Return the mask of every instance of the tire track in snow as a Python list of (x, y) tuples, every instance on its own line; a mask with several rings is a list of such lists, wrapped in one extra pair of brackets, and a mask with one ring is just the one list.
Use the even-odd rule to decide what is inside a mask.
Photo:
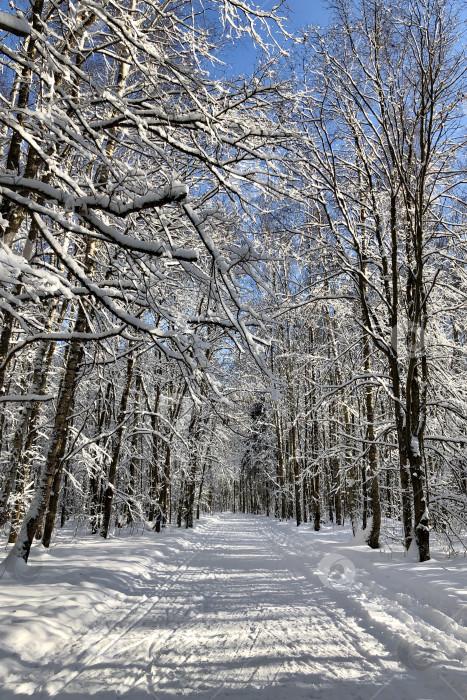
[[(190, 623), (182, 624), (173, 629), (169, 636), (164, 639), (162, 643), (159, 637), (153, 642), (153, 646), (157, 646), (162, 647), (156, 656), (151, 660), (148, 672), (148, 686), (156, 699), (159, 696), (155, 684), (177, 676), (177, 672), (191, 660), (197, 656), (192, 652), (193, 643), (189, 636), (185, 642), (181, 644), (179, 639), (176, 644), (176, 652), (164, 648), (164, 645), (173, 640), (181, 633), (186, 635), (187, 633), (203, 624), (206, 618), (205, 611), (199, 613)], [(245, 640), (250, 644), (250, 650), (254, 647), (255, 641), (260, 631), (256, 628), (252, 629), (250, 625), (249, 630), (244, 633), (238, 641), (237, 647), (235, 655), (245, 648)], [(169, 655), (176, 658), (178, 664), (174, 668), (157, 675), (154, 668), (163, 655)], [(223, 628), (219, 625), (210, 628), (211, 636), (216, 637), (225, 636), (218, 631)], [(211, 645), (211, 638), (208, 638), (203, 647), (210, 649)], [(213, 674), (209, 674), (202, 679), (204, 684), (213, 677)], [(212, 696), (217, 697), (223, 686)], [(182, 687), (180, 689), (181, 695), (185, 694)], [(192, 588), (192, 584), (188, 581), (188, 588)], [(248, 661), (247, 660), (240, 670), (242, 670)], [(252, 641), (252, 632), (254, 636)]]
[[(181, 628), (195, 627), (199, 622), (195, 617), (187, 622), (182, 622), (173, 629), (169, 629), (165, 636), (157, 626), (155, 631), (143, 637), (139, 636), (135, 641), (127, 643), (126, 647), (117, 649), (111, 658), (116, 659), (126, 656), (131, 651), (134, 658), (139, 650), (142, 646), (148, 646), (142, 665), (144, 670), (132, 681), (126, 691), (126, 695), (139, 687), (142, 682), (146, 679), (148, 690), (151, 686), (148, 669), (155, 663), (153, 650), (156, 643), (160, 646), (169, 643)], [(151, 607), (146, 611), (142, 611), (139, 620), (128, 629), (124, 630), (117, 641), (123, 640), (134, 627), (158, 608), (165, 599), (169, 599), (176, 584), (180, 582), (182, 578), (186, 576), (190, 568), (190, 564), (204, 547), (204, 542), (196, 542), (195, 550), (184, 563), (177, 567), (176, 571), (168, 575), (168, 580), (163, 584), (163, 593), (151, 598)], [(207, 521), (201, 529), (199, 534), (205, 539), (213, 528), (213, 524)], [(157, 697), (153, 689), (153, 696)]]
[[(156, 684), (165, 680), (175, 678), (180, 670), (189, 663), (191, 659), (196, 659), (201, 649), (197, 648), (197, 654), (193, 653), (193, 641), (188, 638), (184, 643), (176, 642), (176, 652), (162, 648), (152, 662), (150, 669), (150, 680), (148, 684), (155, 698), (159, 697)], [(237, 639), (237, 646), (233, 653), (237, 656), (248, 648), (250, 655), (253, 650), (260, 634), (260, 625), (262, 619), (254, 625), (248, 620), (246, 630)], [(205, 621), (205, 613), (201, 611), (191, 623), (179, 626), (173, 630), (169, 637), (164, 640), (163, 645), (176, 637), (181, 633), (185, 634)], [(164, 655), (176, 658), (177, 664), (174, 668), (157, 675), (154, 670), (157, 662)], [(211, 637), (225, 637), (224, 628), (220, 625), (216, 625), (209, 628), (210, 635), (202, 647), (206, 649), (211, 649)], [(201, 684), (205, 686), (214, 676), (211, 672), (204, 676)], [(216, 689), (212, 698), (217, 697), (226, 683)], [(237, 670), (242, 672), (249, 661), (249, 657)], [(251, 681), (257, 670), (255, 668), (247, 680)], [(181, 686), (180, 693), (185, 694)]]
[[(116, 620), (110, 627), (99, 633), (99, 637), (85, 647), (74, 660), (73, 665), (78, 661), (79, 666), (72, 671), (66, 670), (67, 675), (66, 680), (62, 678), (64, 671), (60, 671), (49, 679), (39, 689), (40, 693), (46, 691), (54, 695), (62, 692), (76, 680), (81, 674), (101, 660), (105, 659), (108, 653), (138, 625), (154, 611), (156, 607), (166, 595), (175, 582), (181, 578), (200, 549), (201, 544), (195, 544), (196, 549), (186, 561), (177, 566), (176, 570), (169, 575), (167, 580), (159, 585), (156, 595), (149, 598), (145, 595), (124, 615), (123, 619)], [(74, 642), (70, 649), (79, 648), (80, 641), (85, 641), (85, 637), (89, 634), (89, 629), (81, 634), (79, 639)], [(118, 612), (118, 608), (111, 608), (114, 614)], [(96, 621), (95, 626), (100, 622)], [(142, 639), (139, 644), (143, 643)]]
[[(270, 620), (264, 615), (264, 611), (247, 610), (245, 616), (243, 633), (238, 637), (236, 646), (230, 654), (237, 658), (245, 659), (244, 663), (238, 663), (236, 669), (236, 684), (239, 685), (239, 672), (244, 672), (245, 668), (251, 666), (251, 660), (257, 647), (273, 649), (276, 659), (276, 663), (272, 678), (261, 680), (264, 670), (260, 663), (248, 669), (248, 675), (242, 673), (241, 686), (245, 687), (258, 677), (259, 686), (283, 676), (289, 677), (307, 672), (316, 676), (317, 666), (304, 659), (303, 641), (294, 648), (291, 644), (291, 626), (282, 620), (287, 613), (294, 620), (297, 606), (289, 605), (282, 612), (282, 618)], [(199, 658), (206, 647), (210, 647), (212, 634), (225, 637), (225, 627), (219, 625), (208, 628), (208, 637), (202, 645), (198, 644), (195, 651), (192, 651), (193, 641), (187, 638), (184, 643), (179, 639), (175, 646), (176, 651), (161, 650), (156, 661), (165, 655), (167, 664), (168, 658), (176, 658), (177, 662), (169, 671), (152, 675), (151, 688), (157, 698), (160, 691), (157, 686), (165, 680), (172, 681), (172, 687), (164, 692), (174, 691), (173, 679), (178, 677), (180, 689), (186, 682), (186, 668), (193, 659)], [(303, 605), (303, 598), (309, 596), (311, 585), (307, 580), (308, 572), (300, 570), (297, 577), (297, 569), (286, 567), (282, 574), (282, 581), (280, 593), (292, 585), (295, 590), (294, 598), (299, 598), (298, 603)], [(277, 552), (277, 540), (266, 525), (259, 527), (260, 521), (256, 520), (255, 540), (262, 540), (262, 546), (266, 545), (271, 559), (275, 557)], [(228, 685), (229, 678), (222, 679), (214, 673), (204, 674), (201, 683), (205, 687), (210, 685), (215, 697)], [(334, 640), (334, 649), (339, 648), (340, 656), (344, 659), (348, 654), (347, 624), (341, 623), (335, 630), (335, 640), (341, 635), (344, 639), (338, 642)], [(174, 642), (178, 635), (191, 631), (186, 627), (181, 626), (176, 629), (171, 637)], [(199, 686), (195, 683), (191, 685), (191, 692), (196, 692)], [(329, 615), (322, 614), (318, 619), (330, 619)], [(374, 667), (368, 661), (368, 670), (373, 673)], [(301, 614), (296, 622), (304, 622)], [(203, 624), (202, 613), (198, 623)], [(213, 680), (217, 685), (217, 689), (211, 685)], [(339, 679), (340, 675), (336, 672), (335, 677)], [(219, 629), (224, 635), (218, 635)], [(351, 642), (355, 641), (354, 633)]]

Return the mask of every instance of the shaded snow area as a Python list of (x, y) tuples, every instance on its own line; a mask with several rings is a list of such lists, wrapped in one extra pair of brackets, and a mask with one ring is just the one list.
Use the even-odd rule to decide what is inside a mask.
[(271, 518), (226, 514), (204, 518), (192, 532), (168, 528), (164, 533), (116, 538), (104, 542), (88, 536), (72, 542), (64, 539), (48, 552), (37, 546), (30, 568), (0, 582), (0, 679), (2, 700), (25, 698), (126, 698), (162, 700), (166, 698), (323, 699), (467, 700), (467, 560), (438, 558), (421, 565), (394, 553), (373, 551), (349, 541), (349, 532), (328, 527), (315, 534), (308, 524), (298, 528)]

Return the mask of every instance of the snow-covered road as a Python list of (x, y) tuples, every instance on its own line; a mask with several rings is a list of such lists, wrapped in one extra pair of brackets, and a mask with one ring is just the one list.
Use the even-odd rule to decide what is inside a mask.
[[(57, 584), (56, 597), (44, 602), (48, 579), (57, 563), (50, 554), (36, 583), (23, 587), (37, 597), (37, 606), (16, 606), (9, 621), (23, 623), (31, 636), (31, 622), (26, 613), (43, 606), (36, 623), (48, 654), (33, 661), (22, 654), (21, 635), (12, 638), (13, 654), (2, 644), (0, 675), (4, 683), (2, 700), (31, 697), (92, 698), (99, 700), (120, 697), (160, 700), (179, 697), (301, 700), (307, 698), (382, 700), (428, 699), (467, 700), (467, 636), (462, 595), (458, 582), (467, 569), (431, 562), (423, 566), (394, 561), (364, 548), (342, 545), (329, 531), (316, 535), (306, 526), (301, 529), (266, 518), (225, 514), (204, 519), (194, 532), (168, 532), (161, 549), (155, 537), (145, 536), (139, 545), (130, 540), (113, 541), (107, 553), (119, 570), (113, 574), (117, 582), (113, 597), (96, 598), (112, 579), (112, 572), (89, 554), (90, 547), (107, 547), (107, 543), (86, 544), (91, 572), (81, 577), (62, 552), (63, 578)], [(47, 607), (68, 633), (62, 631), (63, 643), (57, 648), (57, 629), (47, 635), (39, 628)], [(67, 610), (64, 597), (71, 596), (74, 614)], [(90, 595), (77, 599), (77, 589)], [(132, 570), (124, 564), (133, 556)], [(76, 619), (82, 609), (85, 621)], [(22, 644), (29, 642), (26, 632)], [(134, 582), (128, 591), (127, 580)]]

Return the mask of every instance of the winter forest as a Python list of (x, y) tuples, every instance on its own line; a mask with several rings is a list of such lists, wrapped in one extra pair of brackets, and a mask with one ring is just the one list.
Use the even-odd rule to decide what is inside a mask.
[[(387, 535), (417, 549), (420, 562), (430, 559), (430, 534), (435, 532), (449, 551), (465, 549), (467, 492), (466, 409), (466, 114), (466, 64), (460, 8), (444, 0), (412, 0), (388, 4), (379, 0), (334, 0), (330, 24), (291, 36), (283, 7), (267, 11), (237, 0), (187, 1), (52, 2), (35, 0), (1, 13), (1, 79), (0, 420), (1, 526), (12, 556), (27, 560), (34, 538), (48, 548), (57, 529), (70, 521), (105, 539), (116, 529), (148, 522), (157, 533), (171, 522), (190, 529), (200, 513), (218, 510), (269, 515), (302, 523), (351, 522), (353, 530), (364, 528), (370, 548), (378, 548), (384, 522)], [(257, 55), (250, 75), (231, 76), (222, 51), (233, 41), (255, 44)]]
[[(460, 0), (331, 0), (325, 26), (291, 24), (294, 2), (258, 5), (249, 0), (13, 0), (0, 6), (0, 587), (21, 583), (38, 560), (46, 564), (33, 589), (57, 606), (65, 559), (52, 577), (53, 557), (80, 557), (89, 568), (113, 560), (113, 604), (137, 592), (142, 604), (125, 608), (126, 640), (155, 612), (147, 579), (163, 586), (167, 637), (157, 618), (158, 640), (150, 642), (138, 672), (122, 674), (118, 692), (97, 694), (97, 685), (112, 667), (106, 688), (111, 688), (120, 666), (109, 663), (85, 685), (90, 665), (83, 650), (66, 678), (80, 679), (81, 697), (110, 698), (148, 683), (152, 698), (216, 697), (225, 685), (240, 698), (280, 698), (263, 662), (238, 686), (250, 662), (201, 678), (189, 665), (191, 644), (213, 669), (212, 634), (222, 640), (225, 659), (238, 636), (222, 626), (249, 597), (259, 605), (246, 611), (241, 634), (278, 657), (292, 653), (288, 640), (309, 635), (298, 601), (317, 620), (337, 606), (353, 618), (344, 631), (334, 610), (332, 639), (308, 642), (283, 673), (313, 681), (311, 649), (326, 649), (344, 671), (327, 698), (435, 698), (425, 689), (444, 683), (443, 697), (467, 699), (465, 578), (460, 577), (467, 550), (467, 71), (465, 8)], [(396, 692), (390, 663), (370, 666), (370, 649), (389, 649), (389, 633), (400, 637), (397, 662), (425, 679)], [(349, 646), (355, 638), (368, 693), (341, 688)], [(337, 552), (345, 530), (356, 545), (327, 565), (327, 578), (306, 562), (313, 551)], [(78, 563), (68, 579), (80, 592), (57, 612), (44, 614), (41, 630), (67, 615), (88, 588), (78, 588)], [(4, 697), (46, 696), (20, 671)], [(36, 629), (21, 642), (33, 657), (54, 633)], [(68, 697), (68, 681), (53, 667), (49, 695)], [(271, 602), (289, 618), (266, 619), (265, 583)], [(443, 557), (446, 598), (437, 593), (438, 557)], [(198, 628), (177, 622), (182, 598)], [(92, 648), (102, 654), (109, 627), (102, 627)], [(328, 573), (341, 556), (344, 571), (337, 585)], [(464, 590), (464, 603), (454, 609), (453, 589)], [(168, 653), (177, 629), (177, 663)], [(235, 65), (239, 53), (251, 64), (248, 71)], [(190, 567), (204, 566), (203, 585)], [(313, 603), (320, 579), (322, 604)], [(389, 569), (395, 551), (401, 568)], [(380, 675), (384, 693), (371, 686)], [(292, 698), (321, 697), (296, 691)], [(0, 679), (5, 648), (0, 641)], [(258, 565), (252, 578), (248, 557)], [(429, 644), (422, 635), (434, 625)], [(413, 610), (408, 624), (402, 608)], [(76, 632), (78, 613), (68, 627)]]

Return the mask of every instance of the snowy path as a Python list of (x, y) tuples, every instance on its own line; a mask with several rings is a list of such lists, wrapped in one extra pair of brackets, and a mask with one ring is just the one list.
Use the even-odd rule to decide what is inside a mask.
[[(2, 698), (44, 697), (109, 699), (119, 697), (161, 700), (168, 698), (304, 699), (308, 698), (380, 700), (429, 699), (467, 700), (467, 639), (465, 621), (459, 617), (459, 600), (453, 601), (454, 589), (446, 591), (449, 574), (437, 583), (436, 567), (428, 570), (431, 585), (419, 588), (416, 577), (407, 577), (407, 586), (399, 585), (391, 562), (381, 563), (359, 547), (344, 549), (304, 528), (300, 534), (290, 525), (258, 517), (226, 515), (205, 519), (194, 532), (186, 534), (187, 549), (167, 548), (163, 565), (156, 561), (135, 584), (130, 596), (119, 593), (111, 603), (103, 602), (101, 614), (57, 651), (55, 658), (36, 664), (26, 679), (23, 665), (13, 665), (4, 686)], [(336, 579), (329, 567), (338, 557), (345, 570), (344, 578)]]

